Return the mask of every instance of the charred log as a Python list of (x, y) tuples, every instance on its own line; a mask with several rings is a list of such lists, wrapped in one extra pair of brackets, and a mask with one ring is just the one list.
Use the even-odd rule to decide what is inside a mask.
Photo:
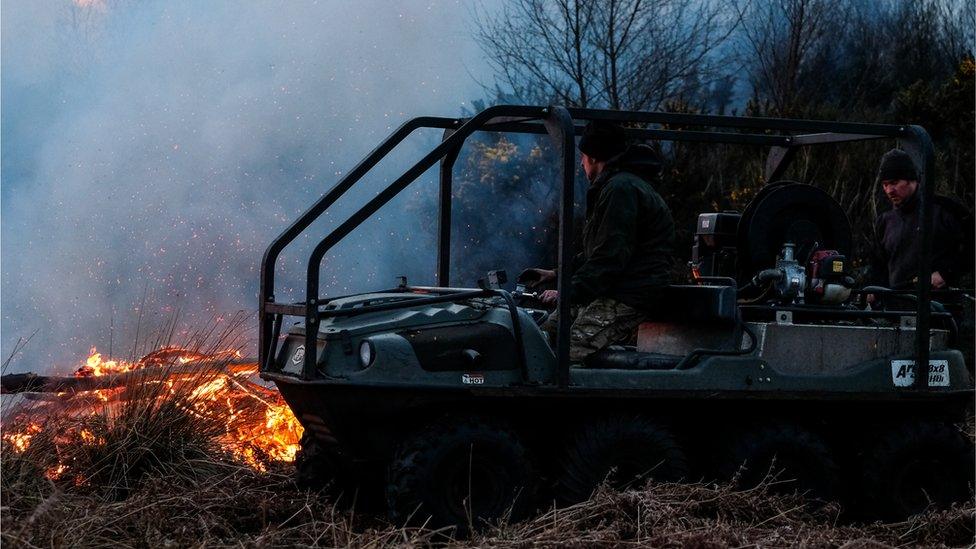
[(0, 376), (0, 394), (25, 393), (55, 393), (99, 390), (123, 387), (133, 383), (139, 384), (151, 380), (165, 379), (173, 380), (211, 374), (240, 375), (257, 372), (257, 365), (254, 360), (242, 359), (213, 364), (194, 362), (179, 365), (145, 368), (119, 373), (100, 376), (46, 376), (33, 373), (11, 374)]

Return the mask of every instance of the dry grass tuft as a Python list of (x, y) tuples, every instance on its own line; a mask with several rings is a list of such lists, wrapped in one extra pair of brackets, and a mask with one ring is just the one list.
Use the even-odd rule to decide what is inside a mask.
[(623, 492), (601, 489), (589, 501), (564, 509), (553, 509), (530, 521), (517, 525), (499, 527), (489, 535), (475, 541), (479, 546), (511, 547), (559, 545), (572, 547), (642, 545), (651, 547), (840, 546), (851, 544), (855, 546), (950, 546), (971, 545), (974, 540), (973, 521), (975, 517), (973, 505), (942, 512), (929, 513), (898, 524), (843, 525), (838, 520), (839, 509), (832, 505), (824, 506), (808, 502), (801, 495), (774, 493), (769, 482), (750, 490), (736, 490), (727, 485), (683, 484), (652, 484), (641, 489)]

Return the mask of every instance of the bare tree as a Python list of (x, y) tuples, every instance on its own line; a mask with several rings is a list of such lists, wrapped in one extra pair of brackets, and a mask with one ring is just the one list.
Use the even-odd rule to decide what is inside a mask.
[(879, 20), (878, 33), (886, 38), (888, 46), (885, 50), (886, 67), (892, 73), (901, 75), (903, 81), (894, 85), (899, 87), (917, 80), (930, 81), (952, 71), (961, 59), (973, 56), (973, 4), (960, 0), (918, 0), (914, 2), (892, 2)]
[(840, 0), (771, 0), (760, 2), (746, 0), (736, 6), (743, 22), (739, 52), (750, 71), (754, 91), (762, 98), (770, 102), (777, 113), (783, 115), (795, 114), (803, 104), (819, 98), (828, 82), (816, 77), (816, 68), (830, 63), (831, 47), (840, 35), (846, 5)]
[(517, 97), (534, 102), (554, 100), (573, 106), (588, 106), (594, 88), (593, 67), (594, 52), (588, 46), (592, 20), (592, 2), (588, 0), (514, 0), (512, 4), (493, 14), (480, 13), (476, 15), (476, 36), (486, 56), (499, 78)]
[(656, 109), (669, 100), (695, 94), (701, 86), (715, 79), (715, 50), (731, 33), (736, 21), (728, 18), (729, 12), (722, 9), (724, 3), (687, 0), (604, 0), (594, 10), (594, 44), (601, 69), (598, 97), (601, 103), (615, 109)]
[(666, 101), (692, 93), (709, 80), (714, 72), (716, 49), (730, 34), (736, 22), (723, 7), (725, 0), (515, 0), (493, 15), (481, 13), (476, 17), (477, 36), (482, 48), (503, 84), (524, 100), (535, 102), (554, 101), (576, 106), (607, 107), (617, 109), (656, 109)]
[(974, 5), (966, 0), (918, 0), (910, 2), (899, 0), (773, 0), (762, 2), (741, 0), (737, 6), (742, 23), (738, 44), (739, 57), (749, 72), (755, 94), (780, 115), (797, 115), (828, 104), (845, 111), (859, 110), (865, 107), (887, 110), (895, 93), (919, 81), (925, 84), (940, 81), (954, 70), (961, 59), (972, 56)]
[(939, 44), (943, 46), (946, 56), (953, 59), (957, 60), (967, 57), (972, 58), (976, 47), (976, 4), (968, 0), (931, 0), (940, 23), (940, 37)]

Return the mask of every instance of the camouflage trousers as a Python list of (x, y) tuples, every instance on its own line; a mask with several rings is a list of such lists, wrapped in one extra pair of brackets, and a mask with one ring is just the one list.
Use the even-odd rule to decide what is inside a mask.
[[(621, 302), (608, 298), (598, 298), (583, 307), (572, 307), (571, 312), (574, 318), (570, 330), (570, 346), (569, 357), (572, 362), (581, 362), (588, 356), (611, 345), (635, 345), (637, 328), (645, 318), (639, 311)], [(548, 334), (554, 348), (556, 341), (555, 337), (558, 324), (558, 310), (547, 319), (541, 328)]]

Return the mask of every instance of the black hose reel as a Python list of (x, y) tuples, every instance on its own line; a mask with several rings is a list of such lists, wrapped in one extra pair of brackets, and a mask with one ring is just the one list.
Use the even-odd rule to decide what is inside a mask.
[(737, 231), (738, 262), (737, 277), (741, 284), (749, 280), (760, 271), (774, 267), (785, 243), (790, 242), (794, 243), (794, 254), (798, 261), (805, 263), (815, 248), (835, 250), (849, 256), (852, 250), (852, 235), (849, 221), (843, 209), (828, 193), (815, 186), (791, 181), (783, 181), (770, 184), (763, 188), (742, 214)]

